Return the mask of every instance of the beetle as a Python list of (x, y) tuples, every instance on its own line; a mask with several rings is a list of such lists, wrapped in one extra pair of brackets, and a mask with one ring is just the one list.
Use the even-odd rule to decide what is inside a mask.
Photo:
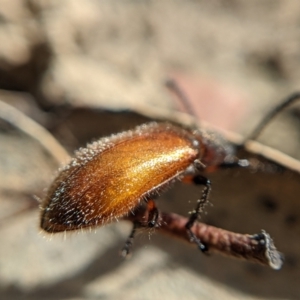
[[(211, 181), (202, 174), (208, 171), (226, 167), (251, 167), (251, 161), (244, 159), (240, 159), (235, 156), (236, 148), (216, 132), (201, 128), (186, 128), (168, 123), (152, 122), (138, 126), (134, 129), (100, 139), (78, 150), (68, 164), (62, 168), (50, 187), (41, 205), (41, 229), (51, 233), (101, 226), (128, 215), (138, 207), (142, 201), (146, 201), (149, 213), (147, 226), (152, 227), (156, 226), (158, 214), (154, 199), (175, 181), (188, 177), (196, 184), (204, 186), (201, 197), (197, 201), (196, 206), (185, 226), (190, 241), (194, 242), (202, 252), (207, 252), (207, 247), (195, 235), (191, 229), (203, 210), (208, 201), (211, 185)], [(300, 93), (295, 93), (268, 114), (253, 133), (250, 138), (255, 139), (269, 121), (282, 110), (300, 97)], [(124, 256), (128, 255), (135, 230), (142, 224), (134, 224), (134, 227), (128, 239), (122, 252)], [(184, 98), (173, 84), (173, 88), (180, 98)]]

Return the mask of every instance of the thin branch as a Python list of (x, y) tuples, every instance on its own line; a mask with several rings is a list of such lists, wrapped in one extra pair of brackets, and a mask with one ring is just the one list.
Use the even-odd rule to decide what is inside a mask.
[[(193, 227), (192, 230), (197, 238), (208, 247), (209, 252), (216, 252), (230, 257), (237, 258), (265, 265), (277, 270), (280, 269), (283, 263), (283, 255), (277, 251), (269, 234), (264, 231), (260, 233), (251, 235), (247, 234), (241, 234), (232, 232), (219, 228), (202, 223), (196, 222)], [(189, 219), (174, 213), (168, 213), (164, 212), (159, 214), (158, 221), (158, 229), (163, 232), (186, 241), (190, 242), (185, 226), (188, 220)], [(140, 210), (134, 214), (127, 217), (128, 220), (136, 222), (140, 222), (141, 226), (146, 226), (147, 212)]]
[(68, 160), (69, 156), (65, 149), (61, 146), (57, 140), (44, 128), (33, 120), (15, 108), (0, 100), (0, 119), (4, 120), (13, 126), (26, 134), (37, 141), (59, 164)]

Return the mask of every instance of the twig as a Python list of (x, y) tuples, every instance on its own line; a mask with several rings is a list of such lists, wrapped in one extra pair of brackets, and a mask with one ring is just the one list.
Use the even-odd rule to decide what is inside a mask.
[(49, 132), (37, 123), (12, 106), (11, 106), (0, 100), (0, 119), (2, 119), (9, 123), (13, 126), (26, 134), (34, 139), (41, 144), (46, 151), (54, 158), (56, 159), (59, 164), (66, 161), (70, 157), (66, 151)]
[[(235, 233), (202, 223), (198, 222), (193, 226), (192, 230), (198, 239), (207, 246), (210, 252), (217, 252), (227, 256), (241, 259), (262, 264), (277, 270), (280, 269), (283, 263), (283, 255), (277, 251), (271, 238), (263, 229), (261, 233), (252, 235)], [(185, 226), (188, 220), (188, 218), (172, 213), (160, 212), (158, 219), (158, 229), (163, 232), (186, 241), (190, 242)], [(127, 219), (135, 222), (139, 222), (145, 226), (147, 218), (145, 211), (139, 210), (133, 215), (128, 216)]]

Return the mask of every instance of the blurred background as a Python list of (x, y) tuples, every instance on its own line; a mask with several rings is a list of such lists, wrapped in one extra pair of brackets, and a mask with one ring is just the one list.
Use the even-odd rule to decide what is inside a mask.
[[(273, 271), (265, 267), (218, 256), (204, 257), (195, 247), (159, 234), (142, 233), (136, 238), (133, 256), (124, 262), (117, 254), (130, 230), (130, 224), (122, 222), (92, 231), (48, 236), (39, 229), (38, 199), (42, 197), (57, 169), (75, 149), (99, 137), (124, 130), (153, 119), (165, 119), (181, 109), (179, 103), (165, 87), (164, 83), (167, 78), (174, 78), (186, 93), (197, 118), (219, 127), (247, 136), (269, 110), (293, 92), (299, 90), (300, 66), (300, 6), (297, 0), (279, 1), (269, 0), (153, 1), (87, 0), (83, 1), (27, 0), (18, 1), (0, 0), (0, 299), (269, 299), (299, 299), (300, 257), (300, 235), (299, 172), (287, 170), (284, 174), (251, 174), (245, 170), (233, 170), (218, 172), (210, 177), (213, 183), (212, 204), (202, 221), (227, 229), (243, 233), (256, 233), (265, 228), (274, 238), (278, 249), (286, 255), (286, 263), (281, 271)], [(299, 144), (299, 106), (295, 105), (277, 118), (265, 131), (260, 141), (295, 158), (300, 159)], [(196, 188), (178, 184), (158, 201), (160, 207), (186, 215), (192, 209), (200, 191)]]

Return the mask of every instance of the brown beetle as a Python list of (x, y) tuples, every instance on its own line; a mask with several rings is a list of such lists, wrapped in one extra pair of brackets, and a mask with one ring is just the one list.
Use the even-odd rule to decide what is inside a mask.
[[(152, 199), (156, 196), (173, 182), (187, 176), (191, 177), (195, 184), (205, 185), (195, 208), (185, 226), (191, 241), (195, 242), (202, 251), (207, 251), (206, 247), (194, 234), (191, 229), (207, 202), (211, 188), (211, 182), (201, 174), (206, 171), (226, 167), (251, 167), (250, 161), (244, 159), (240, 160), (235, 155), (235, 148), (217, 133), (201, 129), (187, 129), (171, 124), (155, 122), (139, 126), (133, 130), (103, 138), (80, 149), (75, 153), (75, 157), (63, 168), (49, 189), (42, 205), (41, 227), (46, 231), (51, 233), (63, 231), (74, 230), (106, 224), (130, 214), (142, 201), (148, 202), (149, 214), (148, 227), (156, 226), (158, 211)], [(287, 99), (267, 116), (250, 137), (255, 138), (269, 121), (280, 111), (300, 97), (298, 92)], [(128, 254), (131, 243), (126, 243), (123, 254)], [(132, 240), (136, 227), (140, 224), (136, 224), (130, 236)]]

